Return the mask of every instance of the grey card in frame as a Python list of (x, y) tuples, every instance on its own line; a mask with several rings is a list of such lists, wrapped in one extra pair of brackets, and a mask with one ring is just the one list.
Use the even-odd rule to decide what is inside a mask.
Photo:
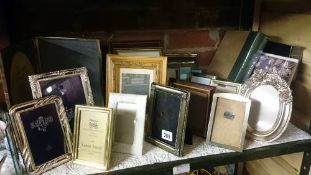
[(155, 71), (144, 69), (137, 69), (121, 68), (120, 71), (121, 76), (120, 77), (120, 91), (121, 93), (130, 94), (145, 95), (149, 96), (150, 92), (150, 88), (151, 84), (153, 81), (153, 72)]

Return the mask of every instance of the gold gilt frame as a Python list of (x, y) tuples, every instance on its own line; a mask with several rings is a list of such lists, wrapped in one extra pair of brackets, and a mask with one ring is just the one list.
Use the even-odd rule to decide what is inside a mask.
[[(26, 169), (28, 173), (33, 174), (41, 174), (47, 171), (67, 162), (72, 159), (72, 151), (71, 132), (70, 128), (62, 101), (60, 97), (54, 96), (49, 96), (47, 97), (38, 99), (23, 103), (14, 106), (9, 110), (10, 116), (12, 123), (12, 130), (16, 138), (15, 142), (18, 148), (24, 163)], [(25, 112), (30, 112), (40, 108), (51, 104), (55, 105), (56, 112), (58, 116), (59, 122), (61, 126), (64, 139), (63, 144), (64, 144), (65, 154), (64, 154), (53, 159), (43, 163), (37, 166), (34, 161), (33, 152), (35, 150), (31, 150), (30, 143), (28, 138), (26, 134), (25, 126), (22, 121), (21, 114)]]
[(107, 80), (106, 87), (106, 103), (108, 103), (109, 95), (110, 92), (120, 93), (120, 72), (122, 68), (137, 70), (140, 69), (148, 71), (153, 71), (153, 82), (160, 84), (165, 84), (166, 82), (167, 57), (161, 57), (163, 56), (158, 57), (144, 56), (127, 56), (121, 55), (107, 54), (106, 67), (107, 65), (106, 82)]
[[(109, 166), (112, 144), (112, 140), (114, 125), (114, 120), (113, 109), (109, 108), (95, 107), (79, 105), (76, 105), (75, 112), (75, 121), (73, 143), (73, 157), (74, 163), (81, 164), (107, 170)], [(84, 148), (86, 153), (84, 158), (80, 158), (79, 154), (84, 150), (79, 147), (81, 142), (87, 145), (92, 146)], [(96, 150), (95, 149), (91, 157), (88, 151), (91, 152), (96, 146)], [(84, 135), (88, 135), (88, 137), (81, 137), (82, 131)], [(83, 120), (83, 111), (84, 113), (84, 117), (87, 117), (86, 120)], [(95, 162), (95, 160), (102, 161), (101, 163)], [(101, 148), (105, 150), (98, 150), (97, 148)], [(103, 151), (101, 155), (99, 151)], [(104, 143), (101, 143), (102, 140), (104, 140)], [(103, 131), (103, 129), (107, 131)], [(92, 115), (89, 114), (92, 113)]]

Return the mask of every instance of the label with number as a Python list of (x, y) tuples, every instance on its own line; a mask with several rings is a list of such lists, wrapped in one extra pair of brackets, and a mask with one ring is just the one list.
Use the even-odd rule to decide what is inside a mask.
[(172, 141), (173, 139), (172, 136), (172, 132), (166, 131), (167, 130), (162, 130), (162, 139), (169, 141), (173, 142)]

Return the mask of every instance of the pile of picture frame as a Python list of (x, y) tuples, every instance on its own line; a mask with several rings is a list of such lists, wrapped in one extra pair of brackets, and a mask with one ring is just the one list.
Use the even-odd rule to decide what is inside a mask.
[[(143, 155), (144, 140), (149, 142), (177, 156), (183, 156), (183, 148), (188, 136), (196, 135), (204, 138), (211, 144), (238, 151), (243, 151), (245, 138), (264, 141), (273, 141), (280, 137), (285, 130), (290, 118), (292, 106), (292, 95), (289, 86), (297, 69), (290, 66), (284, 67), (287, 76), (275, 73), (273, 68), (261, 69), (261, 62), (272, 57), (271, 55), (263, 54), (254, 58), (255, 65), (250, 78), (243, 84), (235, 83), (224, 80), (218, 80), (216, 76), (205, 74), (196, 67), (196, 54), (169, 54), (165, 56), (161, 47), (161, 42), (140, 42), (128, 43), (117, 42), (109, 44), (111, 53), (106, 55), (106, 77), (105, 106), (94, 106), (94, 91), (90, 82), (87, 67), (79, 67), (29, 75), (29, 85), (34, 99), (15, 105), (8, 110), (10, 115), (6, 118), (8, 126), (8, 137), (12, 139), (11, 151), (17, 158), (21, 155), (26, 169), (29, 173), (40, 174), (48, 170), (71, 160), (77, 163), (108, 170), (111, 152), (116, 152), (135, 155)], [(179, 70), (185, 66), (191, 67), (189, 76), (186, 80), (180, 80), (179, 76), (170, 77), (168, 68)], [(277, 62), (280, 57), (273, 57), (273, 63)], [(286, 71), (288, 67), (292, 71)], [(147, 47), (142, 48), (145, 43)]]

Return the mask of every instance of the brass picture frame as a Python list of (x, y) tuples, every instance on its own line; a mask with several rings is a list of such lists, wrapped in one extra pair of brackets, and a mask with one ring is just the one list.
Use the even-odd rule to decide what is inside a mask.
[(10, 115), (10, 119), (12, 122), (12, 130), (16, 138), (15, 141), (24, 163), (26, 171), (31, 174), (41, 174), (49, 170), (67, 162), (72, 159), (72, 152), (71, 131), (67, 119), (64, 107), (61, 98), (56, 96), (50, 96), (43, 98), (37, 99), (14, 106), (9, 110)]
[(150, 40), (148, 41), (113, 41), (109, 43), (109, 50), (111, 54), (127, 55), (132, 56), (162, 56), (163, 54), (163, 41), (159, 40)]
[[(166, 84), (166, 77), (167, 57), (159, 57), (137, 56), (129, 56), (119, 55), (107, 54), (107, 62), (106, 95), (106, 103), (109, 99), (109, 92), (121, 93), (125, 93), (141, 95), (148, 95), (149, 97), (151, 83), (154, 82), (161, 84)], [(128, 86), (129, 88), (125, 90)]]
[(105, 170), (109, 168), (110, 157), (113, 137), (114, 123), (115, 118), (113, 114), (113, 109), (109, 108), (95, 107), (90, 106), (76, 105), (75, 112), (75, 122), (73, 142), (73, 159), (74, 163), (81, 164), (98, 168)]
[(211, 82), (210, 86), (215, 86), (216, 88), (216, 93), (233, 93), (238, 94), (241, 88), (241, 84), (227, 81), (217, 80), (212, 79)]
[(186, 90), (190, 92), (190, 99), (189, 106), (187, 123), (187, 127), (190, 128), (192, 133), (199, 136), (206, 138), (207, 134), (208, 124), (209, 120), (212, 101), (214, 92), (215, 92), (215, 87), (196, 83), (189, 82), (185, 81), (176, 80), (171, 82), (171, 85), (176, 88)]
[(152, 83), (150, 99), (151, 100), (149, 112), (149, 118), (148, 118), (146, 139), (151, 143), (177, 156), (182, 156), (183, 154), (184, 143), (188, 110), (189, 103), (190, 97), (190, 92), (186, 91), (153, 83)]
[(74, 117), (74, 109), (76, 104), (94, 105), (94, 102), (92, 92), (88, 75), (87, 70), (84, 66), (80, 68), (63, 70), (46, 73), (29, 76), (29, 80), (32, 93), (34, 99), (44, 97), (50, 95), (56, 95), (62, 97), (63, 102), (71, 128), (73, 131)]
[(219, 146), (233, 150), (241, 152), (243, 151), (247, 127), (251, 104), (251, 100), (247, 98), (241, 96), (237, 94), (227, 93), (214, 93), (213, 100), (208, 128), (207, 136), (206, 141), (214, 145)]

